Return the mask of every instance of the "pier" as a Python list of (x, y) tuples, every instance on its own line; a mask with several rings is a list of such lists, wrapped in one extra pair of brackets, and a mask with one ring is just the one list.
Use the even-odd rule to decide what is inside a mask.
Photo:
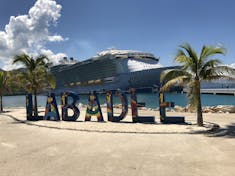
[(233, 89), (229, 88), (229, 89), (225, 88), (221, 89), (223, 88), (219, 89), (201, 89), (201, 93), (204, 94), (215, 94), (230, 95), (235, 95), (235, 88), (231, 88)]
[[(235, 88), (218, 88), (220, 89), (214, 88), (215, 89), (209, 88), (211, 89), (201, 89), (201, 94), (210, 94), (225, 95), (234, 95), (235, 97)], [(186, 93), (187, 92), (186, 89), (185, 90), (184, 88), (182, 93)]]

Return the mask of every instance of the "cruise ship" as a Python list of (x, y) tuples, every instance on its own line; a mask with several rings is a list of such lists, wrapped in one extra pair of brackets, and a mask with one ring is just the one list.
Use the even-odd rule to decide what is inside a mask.
[(164, 67), (159, 63), (159, 59), (152, 54), (138, 51), (124, 50), (109, 49), (99, 53), (95, 56), (87, 60), (70, 64), (62, 64), (55, 66), (51, 68), (51, 73), (55, 76), (56, 80), (56, 87), (55, 92), (58, 93), (65, 91), (72, 91), (82, 93), (87, 93), (90, 91), (96, 91), (115, 90), (120, 89), (125, 91), (131, 88), (135, 88), (138, 90), (152, 90), (160, 85), (160, 74), (163, 70), (175, 68), (177, 67)]

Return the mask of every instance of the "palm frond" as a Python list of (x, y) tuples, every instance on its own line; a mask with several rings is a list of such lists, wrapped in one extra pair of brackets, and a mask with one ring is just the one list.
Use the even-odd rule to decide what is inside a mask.
[(230, 75), (235, 77), (235, 69), (229, 66), (224, 65), (220, 65), (220, 66), (215, 67), (216, 72), (219, 74), (226, 75)]
[(196, 53), (192, 47), (187, 43), (184, 44), (179, 46), (185, 50), (194, 63), (197, 63), (197, 59), (198, 57)]
[(210, 72), (207, 71), (211, 69), (213, 70), (216, 66), (217, 68), (220, 63), (221, 65), (221, 61), (218, 59), (213, 59), (211, 60), (210, 60), (205, 63), (204, 64), (200, 69), (199, 67), (199, 76), (203, 78), (210, 74), (212, 72), (208, 71)]
[(221, 79), (228, 80), (235, 80), (235, 77), (228, 75), (224, 76), (226, 75), (212, 75), (207, 77), (204, 79), (204, 80), (208, 81)]
[(21, 63), (26, 67), (26, 71), (22, 72), (24, 73), (19, 74), (20, 86), (29, 92), (34, 93), (32, 92), (37, 92), (46, 88), (50, 85), (53, 87), (55, 86), (52, 80), (51, 76), (49, 76), (48, 69), (51, 64), (49, 61), (49, 60), (45, 55), (41, 55), (35, 58), (35, 59), (25, 54), (21, 54), (23, 55), (18, 55), (14, 57), (13, 63)]
[(191, 46), (187, 43), (180, 45), (180, 47), (186, 50), (188, 54), (191, 58), (197, 58), (197, 54), (196, 53)]
[(7, 72), (0, 71), (0, 90), (1, 94), (3, 94), (7, 92), (11, 92), (13, 80), (12, 82), (12, 76), (10, 72), (9, 71)]
[(201, 79), (206, 80), (213, 80), (222, 78), (231, 79), (235, 79), (235, 69), (231, 68), (233, 67), (223, 66), (215, 66), (217, 67), (212, 67), (205, 70), (203, 72), (201, 75)]
[(13, 60), (13, 64), (19, 63), (26, 67), (27, 68), (28, 66), (29, 68), (31, 64), (30, 61), (30, 57), (26, 54), (25, 53), (18, 55), (14, 56)]
[(160, 90), (160, 91), (164, 92), (169, 90), (171, 88), (169, 87), (176, 86), (181, 86), (185, 84), (191, 80), (187, 77), (185, 76), (179, 76), (177, 77), (176, 77), (168, 81), (163, 85), (162, 86)]
[(200, 57), (199, 61), (200, 59), (200, 63), (204, 63), (202, 62), (205, 61), (208, 57), (218, 54), (223, 54), (223, 56), (226, 52), (225, 48), (219, 47), (210, 46), (206, 46), (204, 45), (201, 51)]
[(56, 85), (55, 77), (53, 75), (49, 74), (47, 77), (48, 82), (51, 89), (55, 89)]
[(191, 70), (192, 73), (197, 74), (198, 68), (198, 58), (196, 53), (190, 45), (186, 43), (186, 44), (181, 45), (179, 46), (183, 49), (180, 49), (181, 51), (177, 53), (179, 54), (183, 52), (185, 57), (183, 60), (178, 56), (179, 57), (174, 59), (177, 61), (181, 61), (185, 62), (183, 64), (183, 69), (187, 70)]
[(4, 83), (4, 72), (2, 71), (0, 71), (0, 85), (1, 87)]
[(183, 52), (184, 51), (180, 49), (179, 51), (178, 49), (178, 52), (174, 60), (176, 61), (174, 62), (177, 62), (182, 65), (182, 69), (185, 70), (186, 70), (191, 66), (192, 60), (191, 58), (186, 56), (187, 55)]
[(168, 81), (177, 77), (182, 76), (190, 77), (190, 79), (192, 75), (188, 72), (186, 70), (180, 69), (168, 69), (170, 70), (166, 70), (161, 73), (160, 78), (161, 83), (163, 84)]
[(37, 57), (35, 63), (36, 65), (41, 66), (45, 66), (43, 67), (47, 68), (50, 66), (47, 64), (49, 60), (47, 56), (43, 55), (41, 55)]
[(188, 62), (188, 59), (183, 50), (179, 49), (177, 52), (175, 59), (176, 62), (184, 64)]

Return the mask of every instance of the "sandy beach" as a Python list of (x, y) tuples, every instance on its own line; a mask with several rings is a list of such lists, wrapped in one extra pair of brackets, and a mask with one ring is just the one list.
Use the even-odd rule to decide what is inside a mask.
[[(235, 146), (235, 115), (223, 113), (204, 113), (205, 127), (196, 127), (196, 113), (167, 112), (167, 115), (175, 115), (184, 116), (187, 124), (183, 125), (171, 124), (159, 124), (159, 112), (152, 110), (140, 110), (139, 115), (155, 115), (156, 119), (156, 124), (149, 124), (131, 123), (131, 117), (130, 112), (123, 122), (119, 123), (108, 122), (105, 107), (103, 111), (105, 122), (98, 123), (94, 117), (91, 122), (84, 122), (85, 109), (81, 109), (81, 114), (77, 122), (69, 122), (61, 121), (57, 122), (49, 121), (42, 121), (32, 122), (26, 121), (25, 108), (7, 108), (5, 113), (0, 114), (0, 170), (2, 176), (11, 175), (23, 176), (28, 175), (92, 175), (131, 175), (135, 176), (150, 175), (170, 176), (181, 175), (185, 176), (192, 175), (208, 176), (215, 175), (229, 176), (234, 174), (235, 156), (234, 148)], [(221, 127), (214, 131), (210, 131), (213, 124), (217, 124)], [(39, 109), (44, 112), (44, 107)], [(119, 112), (116, 108), (115, 112)]]
[[(80, 107), (80, 115), (76, 122), (56, 121), (26, 121), (26, 115), (25, 108), (10, 108), (6, 109), (6, 113), (2, 114), (22, 122), (26, 124), (43, 127), (48, 127), (58, 129), (63, 129), (79, 131), (95, 132), (128, 133), (141, 133), (145, 134), (164, 133), (192, 133), (201, 131), (201, 132), (210, 130), (213, 126), (218, 124), (222, 128), (223, 128), (230, 124), (233, 121), (235, 121), (235, 117), (234, 113), (204, 113), (204, 127), (198, 127), (196, 124), (196, 113), (182, 112), (167, 112), (167, 116), (184, 116), (186, 124), (185, 125), (169, 124), (161, 124), (159, 117), (159, 111), (147, 109), (143, 110), (139, 110), (139, 116), (155, 116), (155, 124), (132, 123), (131, 109), (129, 109), (126, 117), (119, 123), (109, 122), (107, 119), (107, 112), (106, 108), (102, 107), (103, 118), (104, 116), (104, 122), (97, 122), (97, 117), (92, 117), (91, 122), (85, 122), (85, 107)], [(44, 107), (39, 107), (39, 114), (43, 116), (45, 111)], [(117, 108), (114, 109), (115, 115), (120, 115), (121, 110)], [(72, 115), (72, 111), (69, 110), (69, 114)]]

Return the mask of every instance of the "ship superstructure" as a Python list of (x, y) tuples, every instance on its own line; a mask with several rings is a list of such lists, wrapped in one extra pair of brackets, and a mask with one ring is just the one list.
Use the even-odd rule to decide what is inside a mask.
[(102, 90), (119, 89), (126, 90), (131, 87), (140, 89), (149, 88), (160, 84), (160, 75), (161, 71), (172, 67), (163, 67), (159, 62), (159, 58), (157, 58), (152, 54), (138, 51), (124, 50), (113, 50), (109, 50), (103, 51), (98, 54), (90, 59), (80, 62), (73, 64), (63, 64), (55, 66), (51, 68), (51, 72), (55, 75), (56, 79), (56, 91), (62, 91), (67, 90), (85, 93), (93, 90), (98, 91)]

